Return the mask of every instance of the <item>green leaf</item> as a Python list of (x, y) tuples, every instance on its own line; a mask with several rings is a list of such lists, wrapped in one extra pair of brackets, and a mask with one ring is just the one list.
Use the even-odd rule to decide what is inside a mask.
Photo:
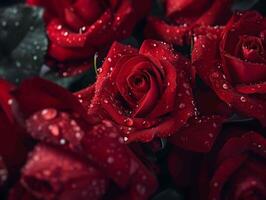
[(235, 0), (233, 6), (232, 5), (232, 10), (240, 10), (242, 11), (251, 9), (258, 1), (259, 3), (259, 0)]
[(7, 79), (14, 82), (19, 82), (23, 79), (31, 76), (38, 75), (42, 66), (44, 62), (44, 57), (46, 53), (48, 45), (48, 41), (45, 33), (45, 29), (43, 21), (43, 9), (35, 7), (31, 7), (24, 5), (18, 5), (9, 7), (0, 8), (0, 77)]
[(154, 200), (184, 200), (183, 196), (178, 193), (174, 190), (169, 188), (170, 189), (167, 189), (161, 192), (151, 199)]
[(152, 15), (155, 16), (164, 16), (163, 0), (155, 0), (153, 1), (152, 10)]

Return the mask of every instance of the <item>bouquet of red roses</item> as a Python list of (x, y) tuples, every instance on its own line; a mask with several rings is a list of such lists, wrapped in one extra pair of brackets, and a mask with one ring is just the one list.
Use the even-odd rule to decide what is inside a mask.
[(266, 5), (264, 0), (82, 0), (5, 0), (0, 2), (0, 199), (11, 200), (167, 200), (266, 200)]

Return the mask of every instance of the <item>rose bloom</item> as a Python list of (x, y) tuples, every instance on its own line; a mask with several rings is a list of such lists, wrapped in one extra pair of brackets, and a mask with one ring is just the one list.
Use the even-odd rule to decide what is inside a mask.
[(187, 122), (188, 118), (192, 116), (194, 111), (193, 100), (190, 80), (192, 77), (191, 73), (192, 69), (189, 61), (181, 55), (176, 53), (171, 47), (165, 43), (157, 41), (145, 40), (139, 50), (135, 48), (118, 43), (113, 44), (100, 70), (95, 84), (77, 93), (76, 95), (87, 109), (89, 113), (97, 113), (99, 117), (109, 119), (117, 123), (123, 131), (126, 141), (149, 141), (156, 137), (165, 137), (173, 134)]
[(164, 0), (165, 13), (165, 17), (162, 19), (155, 17), (150, 17), (145, 32), (146, 38), (152, 38), (162, 40), (172, 44), (181, 46), (190, 43), (190, 36), (194, 28), (198, 26), (212, 26), (219, 25), (225, 23), (231, 14), (230, 8), (231, 6), (232, 0)]
[(240, 114), (247, 116), (257, 118), (264, 126), (266, 123), (266, 104), (265, 97), (266, 63), (266, 55), (265, 51), (266, 45), (266, 40), (265, 36), (266, 30), (266, 20), (259, 13), (255, 12), (236, 13), (220, 33), (212, 31), (205, 30), (205, 32), (203, 27), (197, 37), (195, 37), (194, 48), (192, 54), (193, 63), (196, 68), (199, 75), (213, 90), (218, 96), (222, 100), (235, 109)]
[(86, 69), (91, 65), (93, 55), (97, 52), (101, 51), (115, 40), (119, 40), (129, 37), (135, 24), (149, 12), (151, 1), (147, 0), (142, 1), (138, 0), (119, 0), (115, 1), (107, 0), (42, 0), (27, 0), (27, 4), (44, 7), (45, 11), (45, 19), (47, 30), (47, 34), (49, 38), (50, 42), (48, 53), (50, 59), (48, 63), (49, 64), (63, 69), (68, 72), (64, 73), (65, 76), (71, 70), (71, 74), (78, 73), (79, 70)]
[(266, 175), (265, 171), (266, 165), (266, 139), (258, 133), (252, 131), (239, 134), (237, 130), (236, 132), (229, 132), (230, 136), (223, 145), (218, 146), (211, 154), (207, 155), (200, 168), (195, 186), (195, 190), (192, 194), (192, 199), (207, 200), (212, 200), (216, 199), (223, 200), (231, 199), (234, 200), (264, 200), (266, 197)]
[(157, 137), (159, 138), (173, 136), (170, 141), (179, 147), (195, 151), (204, 152), (209, 151), (219, 131), (221, 125), (223, 121), (223, 117), (219, 115), (195, 116), (197, 111), (194, 105), (191, 83), (193, 80), (193, 70), (188, 59), (174, 51), (170, 45), (159, 41), (145, 40), (139, 49), (118, 43), (113, 44), (99, 72), (96, 83), (76, 93), (78, 99), (89, 113), (96, 113), (99, 118), (111, 120), (119, 126), (123, 137), (126, 142), (131, 142), (135, 141), (148, 142)]
[[(48, 81), (37, 78), (34, 78), (23, 81), (18, 87), (13, 88), (10, 98), (14, 100), (9, 104), (18, 108), (12, 112), (16, 118), (23, 123), (26, 128), (28, 133), (35, 141), (32, 152), (28, 156), (26, 163), (21, 170), (21, 176), (19, 181), (11, 191), (9, 197), (10, 200), (24, 200), (53, 199), (60, 200), (115, 199), (148, 199), (155, 191), (157, 187), (157, 180), (150, 170), (143, 164), (124, 142), (119, 131), (111, 122), (104, 120), (99, 121), (97, 117), (93, 115), (88, 116), (86, 112), (75, 96), (66, 90)], [(0, 100), (8, 100), (8, 98), (2, 99)], [(9, 156), (14, 156), (10, 152)], [(15, 157), (10, 157), (13, 161)]]

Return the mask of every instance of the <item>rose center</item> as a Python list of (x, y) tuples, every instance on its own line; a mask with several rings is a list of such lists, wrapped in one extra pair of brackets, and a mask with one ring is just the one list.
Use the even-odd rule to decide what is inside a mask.
[(260, 63), (264, 62), (265, 59), (264, 58), (265, 53), (264, 52), (264, 47), (261, 38), (253, 36), (243, 36), (240, 40), (241, 49), (240, 52), (241, 58), (247, 61), (253, 62)]

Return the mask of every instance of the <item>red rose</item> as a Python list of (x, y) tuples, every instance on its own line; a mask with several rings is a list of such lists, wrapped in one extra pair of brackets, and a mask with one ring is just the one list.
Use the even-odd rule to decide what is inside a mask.
[(192, 77), (191, 73), (192, 69), (188, 60), (175, 52), (171, 47), (165, 43), (151, 40), (144, 41), (139, 50), (132, 47), (123, 45), (118, 43), (113, 44), (100, 70), (102, 71), (98, 76), (95, 84), (84, 90), (77, 93), (76, 95), (88, 110), (89, 113), (97, 113), (100, 117), (110, 119), (118, 124), (123, 131), (124, 135), (126, 141), (149, 141), (156, 137), (165, 137), (173, 134), (184, 125), (193, 114), (194, 110), (192, 93), (190, 81)]
[(212, 32), (201, 30), (201, 33), (195, 38), (194, 47), (192, 54), (192, 59), (200, 76), (215, 92), (219, 97), (222, 100), (242, 114), (259, 119), (262, 124), (266, 125), (266, 108), (265, 93), (266, 93), (264, 80), (266, 80), (266, 50), (265, 52), (266, 42), (265, 36), (266, 28), (266, 19), (262, 17), (259, 13), (253, 12), (247, 12), (243, 14), (239, 13), (233, 16), (221, 33), (215, 34)]
[(0, 191), (2, 186), (7, 182), (13, 182), (19, 173), (19, 170), (26, 158), (27, 149), (25, 145), (25, 132), (23, 128), (19, 125), (13, 115), (13, 111), (16, 112), (16, 105), (10, 92), (14, 89), (14, 86), (3, 80), (0, 80)]
[(29, 160), (22, 171), (22, 177), (21, 182), (32, 194), (41, 199), (46, 199), (71, 200), (78, 199), (82, 200), (89, 199), (101, 199), (106, 192), (109, 182), (106, 176), (101, 173), (101, 172), (84, 160), (78, 158), (78, 156), (71, 156), (71, 154), (50, 146), (40, 144), (36, 146), (34, 150), (31, 154)]
[(266, 186), (265, 182), (266, 178), (265, 170), (266, 166), (266, 140), (260, 134), (253, 132), (248, 132), (241, 137), (231, 136), (217, 153), (211, 156), (209, 155), (203, 163), (199, 174), (196, 191), (196, 198), (200, 200), (211, 200), (215, 199), (223, 200), (227, 199), (238, 200), (252, 200), (250, 199), (262, 200), (266, 198)]
[(109, 1), (89, 0), (36, 0), (27, 0), (28, 4), (33, 5), (41, 6), (45, 8), (45, 19), (47, 26), (47, 32), (50, 42), (48, 54), (52, 60), (51, 64), (61, 68), (75, 67), (76, 73), (78, 69), (85, 69), (92, 64), (92, 57), (96, 52), (100, 51), (115, 40), (119, 40), (128, 37), (131, 33), (134, 26), (137, 22), (149, 12), (151, 1), (147, 0), (142, 1), (138, 0), (123, 0)]
[(213, 25), (218, 25), (225, 22), (230, 14), (230, 8), (232, 0), (169, 0), (165, 0), (165, 9), (166, 15), (165, 20), (154, 17), (150, 17), (145, 32), (146, 37), (151, 38), (158, 39), (177, 45), (183, 45), (190, 42), (189, 40), (189, 36), (193, 29), (197, 26), (202, 25), (206, 26)]
[[(86, 199), (101, 199), (105, 196), (110, 196), (111, 199), (148, 199), (155, 190), (157, 186), (156, 179), (124, 143), (117, 128), (112, 123), (105, 120), (99, 120), (96, 115), (92, 115), (88, 116), (82, 106), (72, 94), (64, 89), (48, 81), (36, 78), (24, 81), (13, 93), (14, 96), (26, 120), (26, 127), (31, 136), (40, 142), (35, 148), (22, 171), (21, 182), (22, 186), (27, 189), (28, 193), (38, 199), (61, 199), (65, 200)], [(40, 101), (36, 101), (36, 96), (40, 97)]]

